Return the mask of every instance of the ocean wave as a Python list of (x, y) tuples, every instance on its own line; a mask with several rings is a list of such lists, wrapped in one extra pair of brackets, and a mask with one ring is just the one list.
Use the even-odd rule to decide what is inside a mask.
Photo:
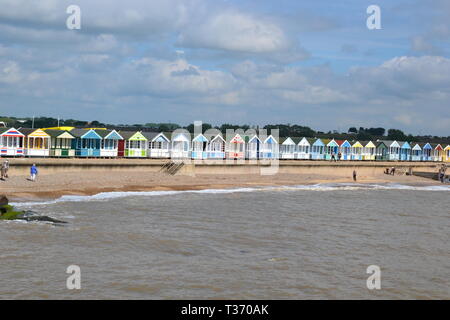
[(450, 185), (418, 186), (413, 186), (398, 184), (369, 184), (347, 183), (319, 183), (321, 184), (282, 186), (272, 186), (250, 187), (223, 189), (184, 190), (178, 191), (135, 191), (113, 192), (104, 192), (89, 196), (65, 195), (57, 199), (47, 201), (21, 202), (11, 203), (12, 205), (20, 207), (39, 205), (45, 205), (63, 202), (73, 202), (102, 201), (127, 197), (144, 196), (148, 197), (155, 196), (163, 196), (176, 195), (188, 193), (205, 194), (223, 194), (248, 192), (269, 191), (334, 191), (357, 190), (403, 190), (426, 191), (435, 191), (446, 192), (450, 191)]

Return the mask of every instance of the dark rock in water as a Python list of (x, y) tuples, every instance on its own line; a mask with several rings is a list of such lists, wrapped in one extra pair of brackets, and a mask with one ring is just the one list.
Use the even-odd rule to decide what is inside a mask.
[(68, 222), (59, 220), (46, 216), (41, 216), (32, 211), (26, 211), (22, 214), (18, 215), (16, 219), (18, 219), (28, 221), (39, 221), (57, 223), (66, 223)]
[(0, 198), (0, 206), (8, 205), (9, 203), (9, 201), (7, 197), (3, 195), (1, 195)]

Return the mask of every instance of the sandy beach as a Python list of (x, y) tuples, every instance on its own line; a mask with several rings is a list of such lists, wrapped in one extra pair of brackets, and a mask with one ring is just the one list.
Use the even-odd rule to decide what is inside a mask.
[(125, 191), (187, 190), (212, 189), (264, 186), (301, 185), (323, 183), (353, 183), (352, 175), (353, 169), (358, 171), (357, 183), (395, 183), (409, 185), (439, 185), (439, 182), (421, 177), (404, 175), (386, 175), (382, 164), (353, 165), (323, 163), (292, 165), (282, 164), (276, 175), (260, 175), (257, 166), (233, 166), (226, 168), (211, 166), (196, 166), (194, 170), (183, 170), (174, 175), (159, 172), (159, 166), (134, 166), (129, 168), (117, 167), (66, 167), (52, 166), (41, 161), (38, 165), (40, 171), (36, 182), (29, 181), (26, 163), (21, 160), (15, 160), (20, 161), (20, 165), (10, 170), (9, 179), (0, 182), (0, 194), (4, 194), (14, 201), (20, 201), (58, 198), (64, 195), (92, 195), (102, 192)]

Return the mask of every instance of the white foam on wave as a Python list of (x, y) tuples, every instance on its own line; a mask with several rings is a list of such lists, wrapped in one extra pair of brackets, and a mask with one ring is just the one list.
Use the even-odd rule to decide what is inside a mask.
[(301, 190), (308, 191), (334, 191), (357, 190), (404, 190), (427, 191), (435, 191), (446, 192), (450, 191), (450, 185), (418, 186), (411, 186), (399, 184), (369, 184), (347, 183), (320, 183), (322, 184), (282, 186), (256, 187), (221, 189), (187, 190), (177, 191), (135, 191), (113, 192), (104, 192), (88, 196), (66, 195), (54, 200), (47, 201), (23, 202), (11, 203), (12, 205), (22, 207), (53, 204), (63, 202), (75, 202), (98, 201), (102, 201), (133, 196), (142, 196), (146, 197), (175, 195), (187, 193), (210, 194), (223, 194), (249, 192), (266, 191), (297, 191)]

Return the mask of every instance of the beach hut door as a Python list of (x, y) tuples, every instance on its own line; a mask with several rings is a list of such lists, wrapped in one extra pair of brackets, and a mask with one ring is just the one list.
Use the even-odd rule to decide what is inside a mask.
[(120, 157), (124, 157), (125, 141), (126, 140), (119, 140), (118, 143), (118, 156)]

